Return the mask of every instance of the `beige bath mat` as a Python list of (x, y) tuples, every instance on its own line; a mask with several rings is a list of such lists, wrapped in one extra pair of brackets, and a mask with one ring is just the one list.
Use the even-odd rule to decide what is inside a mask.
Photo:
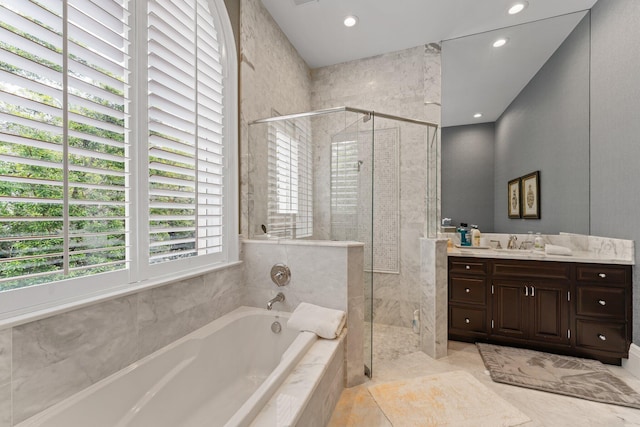
[(482, 384), (469, 373), (462, 371), (453, 371), (409, 380), (388, 382), (369, 387), (369, 391), (394, 427), (440, 426), (481, 427), (514, 426), (530, 421), (528, 417)]
[(623, 381), (614, 375), (599, 361), (559, 355), (536, 351), (481, 343), (476, 344), (492, 379), (497, 382), (520, 386), (599, 402), (636, 408), (640, 408), (640, 394), (630, 387)]

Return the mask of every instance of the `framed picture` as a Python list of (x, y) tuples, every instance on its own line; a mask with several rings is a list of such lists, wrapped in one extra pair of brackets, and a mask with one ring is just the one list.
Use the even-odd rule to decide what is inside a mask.
[(521, 218), (521, 201), (520, 192), (521, 182), (520, 178), (517, 178), (508, 182), (508, 218)]
[(520, 178), (521, 180), (521, 190), (522, 218), (531, 219), (540, 219), (540, 186), (539, 171), (534, 172)]

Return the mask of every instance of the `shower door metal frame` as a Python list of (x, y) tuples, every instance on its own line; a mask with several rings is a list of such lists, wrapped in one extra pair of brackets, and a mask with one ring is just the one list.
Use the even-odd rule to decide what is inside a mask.
[(261, 119), (250, 122), (249, 125), (285, 120), (295, 119), (304, 117), (308, 117), (339, 112), (350, 112), (359, 113), (376, 117), (384, 118), (432, 127), (436, 130), (440, 127), (435, 123), (388, 114), (372, 110), (367, 110), (343, 106), (333, 108), (317, 110), (308, 112), (298, 113)]

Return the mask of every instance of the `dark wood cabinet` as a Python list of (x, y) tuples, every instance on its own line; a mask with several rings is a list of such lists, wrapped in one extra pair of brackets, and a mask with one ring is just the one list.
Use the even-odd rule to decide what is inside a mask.
[(487, 303), (490, 296), (488, 290), (486, 278), (488, 270), (488, 263), (483, 260), (464, 260), (450, 260), (449, 265), (450, 274), (448, 291), (449, 299), (449, 306), (448, 321), (450, 333), (476, 338), (482, 338), (488, 336), (489, 325), (487, 323), (488, 318)]
[(577, 352), (585, 354), (594, 354), (598, 357), (628, 357), (628, 351), (631, 341), (632, 308), (631, 303), (631, 268), (626, 266), (610, 265), (594, 265), (580, 264), (576, 266), (575, 305), (575, 345)]
[(543, 350), (596, 358), (609, 363), (619, 363), (620, 357), (628, 357), (628, 351), (631, 340), (631, 266), (619, 265), (584, 264), (564, 262), (449, 257), (449, 338), (454, 340), (490, 342), (528, 347)]

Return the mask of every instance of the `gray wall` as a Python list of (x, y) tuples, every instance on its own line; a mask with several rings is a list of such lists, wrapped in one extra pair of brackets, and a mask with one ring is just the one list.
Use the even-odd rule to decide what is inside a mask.
[(640, 38), (640, 0), (607, 0), (598, 2), (592, 10), (591, 93), (591, 234), (631, 239), (636, 242), (636, 266), (634, 270), (634, 321), (633, 328), (635, 345), (640, 345), (640, 293), (638, 289), (640, 278), (637, 267), (640, 262), (640, 228), (637, 223), (640, 218), (640, 166), (640, 119), (640, 56), (637, 51)]
[[(494, 185), (495, 197), (495, 230), (499, 232), (517, 232), (538, 231), (545, 233), (570, 232), (589, 234), (589, 18), (588, 14), (496, 122), (495, 165)], [(509, 219), (507, 215), (507, 181), (540, 169), (541, 220)]]
[(441, 174), (442, 190), (442, 217), (452, 218), (452, 224), (458, 225), (461, 221), (470, 224), (477, 224), (482, 232), (494, 232), (494, 141), (495, 137), (494, 122), (474, 125), (448, 127), (442, 129), (442, 170)]

